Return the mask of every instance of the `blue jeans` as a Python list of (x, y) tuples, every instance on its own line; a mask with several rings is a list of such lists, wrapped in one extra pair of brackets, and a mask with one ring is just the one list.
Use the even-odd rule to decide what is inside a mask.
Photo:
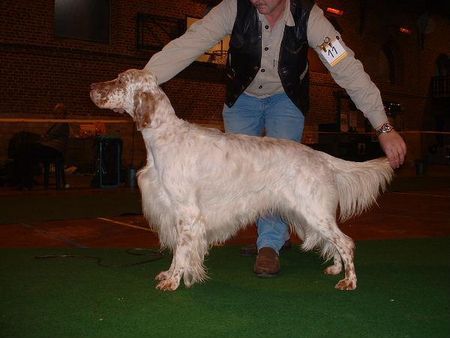
[[(255, 136), (260, 136), (264, 135), (275, 138), (293, 140), (299, 142), (302, 137), (304, 126), (304, 116), (300, 110), (296, 107), (285, 93), (274, 95), (270, 97), (260, 99), (246, 94), (242, 94), (231, 108), (224, 104), (223, 116), (225, 131), (231, 133), (237, 133)], [(282, 220), (280, 216), (269, 215), (259, 219), (257, 222), (258, 233), (257, 246), (258, 250), (264, 247), (271, 247), (278, 253), (285, 241), (289, 239), (289, 226)]]

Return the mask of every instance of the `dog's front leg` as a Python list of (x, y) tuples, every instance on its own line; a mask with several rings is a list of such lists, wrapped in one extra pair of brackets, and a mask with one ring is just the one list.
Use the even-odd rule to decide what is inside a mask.
[[(158, 274), (155, 278), (156, 281), (162, 281), (167, 279), (171, 277), (173, 274), (175, 263), (175, 259), (173, 259), (169, 269), (167, 271), (163, 271)], [(174, 258), (176, 254), (176, 248), (174, 248), (172, 253), (173, 255)]]
[(159, 274), (156, 279), (160, 280), (157, 286), (158, 289), (166, 291), (172, 291), (177, 289), (180, 283), (181, 277), (188, 288), (196, 282), (202, 282), (206, 277), (205, 269), (203, 264), (204, 258), (207, 252), (208, 245), (206, 237), (205, 225), (199, 216), (186, 218), (180, 219), (177, 225), (177, 242), (176, 247), (173, 253), (173, 259), (170, 269)]

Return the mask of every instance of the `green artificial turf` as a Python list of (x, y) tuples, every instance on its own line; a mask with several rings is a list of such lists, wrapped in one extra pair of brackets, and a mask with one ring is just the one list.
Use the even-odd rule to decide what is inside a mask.
[[(450, 238), (439, 239), (364, 241), (357, 242), (356, 261), (358, 288), (354, 291), (338, 291), (333, 288), (341, 276), (326, 276), (321, 273), (325, 266), (317, 255), (292, 249), (282, 254), (282, 274), (275, 279), (259, 279), (251, 273), (254, 257), (239, 256), (239, 247), (225, 247), (213, 248), (206, 262), (210, 278), (206, 283), (187, 289), (182, 285), (176, 292), (155, 291), (153, 278), (159, 271), (167, 269), (170, 263), (170, 256), (145, 264), (126, 266), (146, 260), (150, 257), (131, 255), (121, 249), (1, 249), (0, 257), (0, 337), (282, 337), (450, 337)], [(36, 255), (67, 254), (101, 258), (100, 266), (95, 259), (81, 257), (37, 259)]]

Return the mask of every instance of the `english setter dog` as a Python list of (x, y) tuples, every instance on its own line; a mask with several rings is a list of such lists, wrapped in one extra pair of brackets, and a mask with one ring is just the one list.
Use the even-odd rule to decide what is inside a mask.
[(393, 171), (385, 157), (359, 163), (342, 160), (292, 141), (223, 133), (219, 130), (201, 127), (178, 118), (168, 98), (158, 85), (155, 76), (144, 70), (129, 69), (111, 81), (91, 84), (91, 100), (99, 107), (130, 114), (143, 137), (147, 152), (147, 164), (138, 172), (138, 183), (142, 196), (142, 204), (144, 216), (157, 232), (162, 246), (172, 250), (173, 256), (170, 268), (156, 275), (157, 288), (163, 290), (177, 290), (182, 277), (186, 287), (206, 279), (204, 260), (210, 245), (225, 241), (240, 229), (256, 220), (260, 216), (270, 213), (281, 214), (303, 241), (302, 246), (304, 250), (318, 249), (325, 259), (333, 259), (333, 264), (325, 269), (326, 274), (337, 275), (344, 269), (345, 277), (336, 284), (336, 288), (342, 290), (352, 290), (356, 288), (357, 280), (353, 261), (354, 241), (339, 230), (336, 222), (337, 208), (341, 221), (360, 213), (369, 207), (392, 179)]

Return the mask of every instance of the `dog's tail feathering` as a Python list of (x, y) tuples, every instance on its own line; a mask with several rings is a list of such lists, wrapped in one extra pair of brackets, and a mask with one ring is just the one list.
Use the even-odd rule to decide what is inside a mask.
[(385, 191), (393, 176), (393, 170), (388, 162), (387, 158), (383, 157), (363, 162), (350, 162), (334, 158), (330, 163), (335, 169), (335, 176), (339, 199), (339, 207), (340, 211), (339, 220), (342, 222), (356, 215), (360, 214), (376, 202), (376, 200), (380, 193)]

